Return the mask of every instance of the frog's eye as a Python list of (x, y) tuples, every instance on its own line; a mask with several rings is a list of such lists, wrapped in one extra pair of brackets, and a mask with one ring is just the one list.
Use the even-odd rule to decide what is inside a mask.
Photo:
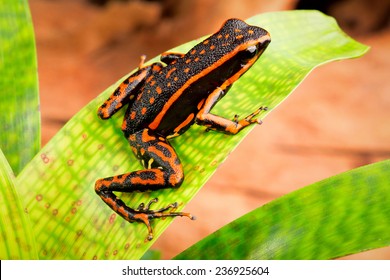
[(256, 45), (252, 45), (248, 47), (243, 51), (243, 59), (245, 60), (249, 60), (256, 56), (258, 53), (258, 47)]
[(257, 52), (257, 47), (254, 45), (250, 46), (246, 49), (246, 53), (247, 51), (249, 56), (250, 55), (254, 56)]

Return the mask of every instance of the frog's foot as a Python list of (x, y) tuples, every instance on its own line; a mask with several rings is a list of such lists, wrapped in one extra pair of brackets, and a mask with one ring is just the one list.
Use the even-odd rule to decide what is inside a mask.
[[(179, 212), (174, 212), (178, 205), (177, 202), (170, 204), (166, 207), (155, 210), (151, 210), (150, 207), (152, 204), (157, 202), (158, 200), (157, 198), (153, 198), (145, 207), (145, 203), (141, 203), (137, 209), (136, 213), (133, 217), (134, 221), (144, 223), (147, 227), (148, 231), (148, 235), (147, 240), (153, 240), (153, 231), (150, 222), (152, 219), (169, 217), (184, 216), (189, 218), (193, 221), (196, 218), (189, 213)], [(165, 212), (169, 210), (172, 211)]]
[(242, 123), (240, 124), (247, 126), (247, 125), (255, 123), (262, 124), (262, 120), (256, 118), (258, 114), (259, 114), (263, 111), (267, 111), (268, 109), (268, 107), (261, 106), (261, 107), (243, 119), (241, 120), (239, 120), (239, 116), (237, 115), (234, 116), (233, 121), (238, 124)]

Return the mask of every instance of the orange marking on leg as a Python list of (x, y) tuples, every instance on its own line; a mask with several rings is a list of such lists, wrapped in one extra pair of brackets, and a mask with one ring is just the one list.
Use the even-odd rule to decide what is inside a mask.
[(145, 115), (147, 110), (146, 106), (145, 108), (144, 106), (141, 110), (142, 115)]
[[(163, 152), (162, 152), (155, 147), (153, 146), (148, 147), (147, 151), (153, 153), (164, 161), (166, 162), (170, 162), (171, 159), (163, 154)], [(162, 146), (164, 145), (161, 145), (162, 143), (159, 144)]]
[(142, 138), (143, 142), (146, 142), (153, 141), (157, 138), (148, 134), (148, 130), (146, 129), (145, 129), (142, 134)]
[(156, 91), (159, 95), (160, 94), (162, 93), (162, 89), (158, 86), (156, 87)]
[(132, 111), (130, 115), (130, 117), (133, 121), (134, 120), (136, 116), (136, 112), (134, 111)]
[[(135, 172), (136, 177), (131, 178), (130, 181), (131, 184), (146, 185), (150, 184), (151, 185), (164, 185), (165, 183), (164, 177), (164, 173), (162, 170), (158, 169), (150, 169), (146, 171), (144, 170), (140, 170)], [(155, 178), (153, 179), (142, 179), (140, 174), (144, 172), (153, 172), (155, 176)]]

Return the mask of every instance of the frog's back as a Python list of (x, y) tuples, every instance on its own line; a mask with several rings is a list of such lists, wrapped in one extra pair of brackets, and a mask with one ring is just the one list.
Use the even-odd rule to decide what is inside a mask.
[(136, 112), (136, 116), (132, 121), (133, 127), (142, 128), (149, 127), (164, 136), (175, 135), (182, 133), (194, 122), (196, 114), (199, 110), (199, 104), (213, 91), (232, 75), (236, 68), (241, 65), (223, 67), (238, 51), (240, 47), (249, 41), (264, 35), (266, 31), (258, 27), (249, 25), (239, 19), (229, 19), (219, 31), (201, 42), (188, 51), (183, 57), (178, 58), (146, 79), (143, 89), (137, 100), (129, 110)]

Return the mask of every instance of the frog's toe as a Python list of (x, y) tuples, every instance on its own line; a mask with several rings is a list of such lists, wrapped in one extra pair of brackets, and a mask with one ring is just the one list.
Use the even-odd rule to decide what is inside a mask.
[(133, 216), (134, 221), (139, 222), (145, 224), (148, 230), (148, 234), (147, 238), (148, 242), (154, 238), (153, 231), (151, 225), (151, 220), (158, 218), (173, 217), (181, 216), (190, 218), (192, 221), (196, 218), (189, 213), (179, 212), (173, 212), (178, 206), (177, 202), (169, 204), (168, 206), (159, 209), (153, 210), (150, 209), (150, 206), (159, 200), (156, 198), (150, 201), (146, 206), (142, 203), (138, 206), (137, 213)]

